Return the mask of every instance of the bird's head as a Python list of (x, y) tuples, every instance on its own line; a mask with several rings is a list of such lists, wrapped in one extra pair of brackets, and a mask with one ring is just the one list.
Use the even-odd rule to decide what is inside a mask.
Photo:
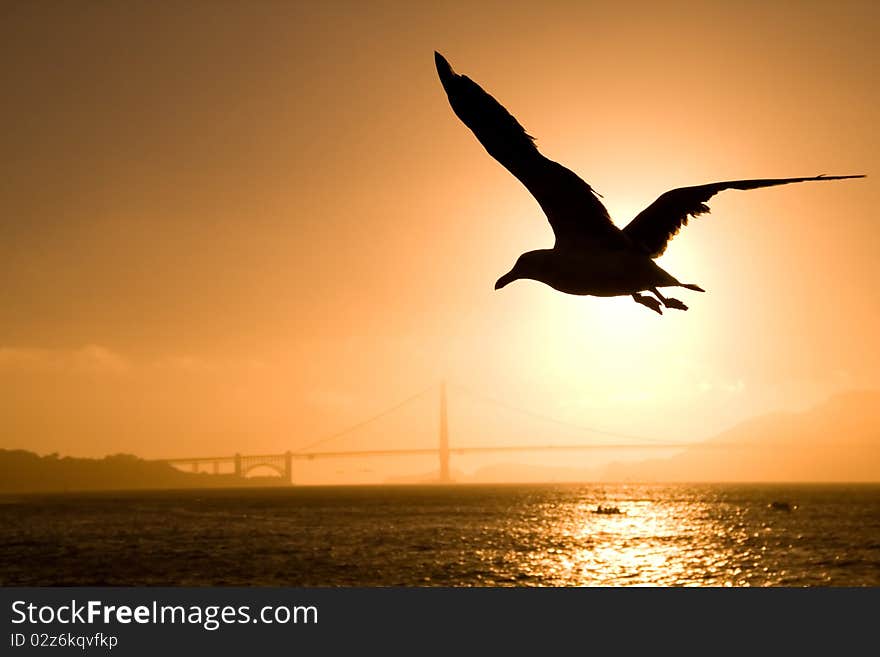
[(501, 289), (513, 281), (521, 279), (525, 279), (542, 280), (540, 275), (544, 268), (544, 260), (542, 251), (533, 251), (522, 254), (517, 260), (513, 268), (507, 273), (499, 278), (495, 284), (495, 290)]

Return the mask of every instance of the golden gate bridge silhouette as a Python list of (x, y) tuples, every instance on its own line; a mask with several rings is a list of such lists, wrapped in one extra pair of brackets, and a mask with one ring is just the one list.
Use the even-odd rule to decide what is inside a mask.
[[(678, 442), (620, 433), (578, 425), (533, 412), (472, 391), (464, 386), (444, 382), (431, 386), (364, 420), (293, 451), (271, 454), (242, 454), (163, 459), (159, 460), (180, 469), (189, 469), (193, 472), (202, 472), (207, 468), (215, 474), (230, 470), (236, 476), (244, 478), (256, 468), (267, 468), (275, 472), (285, 482), (293, 484), (294, 460), (306, 460), (363, 457), (411, 456), (436, 454), (439, 460), (438, 483), (451, 483), (450, 456), (482, 453), (569, 451), (597, 450), (670, 449), (694, 446), (693, 442)], [(448, 386), (489, 403), (516, 413), (602, 437), (587, 443), (545, 443), (512, 445), (470, 446), (451, 446), (449, 439), (448, 406), (447, 390)], [(415, 448), (327, 450), (326, 446), (336, 440), (353, 433), (395, 412), (432, 392), (439, 392), (439, 420), (438, 443), (437, 447)]]

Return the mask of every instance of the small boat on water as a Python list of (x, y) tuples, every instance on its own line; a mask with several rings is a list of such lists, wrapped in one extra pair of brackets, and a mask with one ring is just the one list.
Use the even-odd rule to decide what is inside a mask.
[(790, 512), (798, 507), (797, 505), (793, 505), (788, 502), (784, 501), (772, 501), (768, 506), (771, 510)]
[(611, 515), (623, 514), (624, 512), (620, 510), (617, 506), (604, 506), (600, 504), (592, 512), (596, 514)]

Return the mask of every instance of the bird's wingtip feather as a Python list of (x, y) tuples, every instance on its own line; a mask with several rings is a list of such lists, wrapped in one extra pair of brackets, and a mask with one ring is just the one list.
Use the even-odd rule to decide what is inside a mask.
[(837, 176), (830, 176), (824, 173), (814, 177), (815, 180), (823, 179), (849, 179), (864, 178), (868, 176), (865, 174), (860, 174)]
[(435, 49), (434, 54), (435, 64), (439, 74), (440, 74), (441, 78), (452, 75), (452, 70), (450, 65), (446, 58), (437, 51)]

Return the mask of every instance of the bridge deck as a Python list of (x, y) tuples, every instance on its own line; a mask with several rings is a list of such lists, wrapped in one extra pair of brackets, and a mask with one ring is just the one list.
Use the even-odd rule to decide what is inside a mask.
[[(529, 445), (448, 447), (449, 454), (458, 455), (481, 453), (532, 451), (634, 450), (659, 449), (708, 448), (729, 448), (738, 446), (733, 443), (653, 442), (648, 443), (610, 443)], [(298, 452), (289, 452), (291, 459), (306, 460), (325, 458), (417, 455), (435, 455), (440, 451), (438, 447), (426, 448), (332, 451)], [(186, 464), (224, 462), (235, 462), (236, 456), (227, 456), (158, 459), (169, 464)], [(288, 453), (279, 454), (239, 455), (238, 458), (254, 461), (260, 459), (281, 459), (286, 457)]]

